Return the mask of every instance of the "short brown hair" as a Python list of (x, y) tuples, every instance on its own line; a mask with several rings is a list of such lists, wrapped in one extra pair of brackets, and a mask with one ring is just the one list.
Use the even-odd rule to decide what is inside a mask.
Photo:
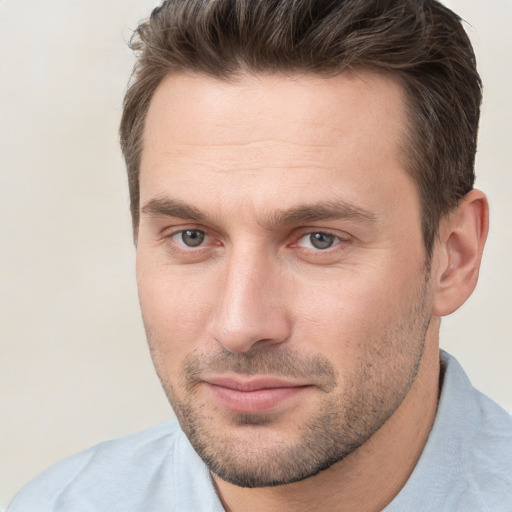
[(481, 85), (471, 44), (458, 16), (436, 0), (165, 0), (135, 32), (130, 44), (138, 56), (131, 82), (126, 94), (120, 130), (121, 144), (128, 172), (132, 216), (135, 232), (139, 221), (139, 175), (145, 118), (154, 91), (167, 74), (193, 71), (227, 80), (245, 70), (258, 73), (308, 73), (331, 76), (353, 68), (368, 68), (391, 73), (400, 80), (407, 94), (409, 128), (406, 139), (407, 170), (415, 181), (420, 195), (423, 236), (427, 253), (430, 258), (440, 220), (472, 189), (474, 181), (474, 164), (481, 97)]

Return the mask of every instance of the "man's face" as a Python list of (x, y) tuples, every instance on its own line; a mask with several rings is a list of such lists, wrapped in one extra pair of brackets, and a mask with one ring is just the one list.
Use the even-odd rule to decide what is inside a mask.
[(138, 287), (145, 326), (155, 367), (185, 433), (210, 469), (221, 478), (241, 486), (263, 486), (297, 481), (319, 472), (351, 453), (374, 434), (401, 403), (415, 381), (430, 320), (431, 295), (421, 234), (419, 201), (415, 186), (405, 171), (400, 143), (406, 128), (402, 90), (395, 80), (366, 72), (327, 79), (318, 77), (244, 76), (229, 83), (202, 76), (168, 76), (156, 91), (147, 116), (140, 180), (141, 214), (137, 250)]

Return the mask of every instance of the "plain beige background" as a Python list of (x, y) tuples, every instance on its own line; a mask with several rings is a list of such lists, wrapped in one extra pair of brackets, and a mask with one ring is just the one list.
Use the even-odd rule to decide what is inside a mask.
[[(138, 20), (148, 15), (155, 2), (148, 0), (90, 0), (81, 3), (64, 0), (0, 0), (0, 254), (1, 266), (0, 327), (1, 331), (0, 390), (0, 508), (4, 507), (20, 486), (54, 461), (108, 438), (124, 435), (168, 419), (172, 414), (158, 383), (147, 352), (137, 304), (127, 187), (117, 139), (120, 105), (133, 60), (125, 44)], [(485, 88), (485, 96), (477, 165), (478, 185), (489, 194), (492, 215), (491, 230), (478, 289), (464, 308), (442, 323), (442, 346), (459, 357), (475, 385), (512, 412), (512, 257), (512, 127), (512, 38), (509, 27), (512, 16), (511, 0), (453, 0), (447, 3), (472, 25), (467, 27), (475, 44)]]

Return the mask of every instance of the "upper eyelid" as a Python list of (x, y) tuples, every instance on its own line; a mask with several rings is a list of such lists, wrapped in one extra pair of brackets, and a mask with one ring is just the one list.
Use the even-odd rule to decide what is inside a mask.
[(201, 231), (210, 237), (209, 230), (205, 228), (192, 225), (183, 224), (178, 226), (168, 226), (160, 230), (160, 235), (161, 233), (162, 238), (167, 238), (175, 235), (189, 230), (192, 231)]
[(340, 237), (342, 236), (342, 232), (339, 231), (335, 229), (331, 229), (325, 228), (326, 229), (310, 228), (306, 228), (303, 234), (303, 235), (319, 233), (324, 234)]
[(297, 236), (297, 240), (305, 236), (318, 233), (336, 237), (337, 238), (342, 241), (350, 240), (352, 237), (348, 232), (341, 231), (334, 229), (329, 229), (307, 228)]
[(174, 229), (169, 229), (170, 233), (169, 233), (171, 236), (177, 234), (182, 233), (186, 231), (197, 231), (201, 232), (205, 234), (208, 234), (206, 230), (194, 227), (184, 227), (186, 228)]

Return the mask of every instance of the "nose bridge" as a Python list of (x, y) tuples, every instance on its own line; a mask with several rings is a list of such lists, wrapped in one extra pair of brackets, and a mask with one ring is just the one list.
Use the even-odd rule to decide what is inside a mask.
[(252, 349), (255, 344), (267, 344), (278, 343), (287, 338), (289, 328), (284, 305), (279, 302), (278, 291), (279, 284), (276, 280), (279, 273), (277, 260), (260, 247), (248, 244), (242, 247), (233, 248), (225, 263), (223, 279), (221, 279), (215, 307), (210, 327), (210, 335), (226, 349), (233, 352), (246, 352)]

